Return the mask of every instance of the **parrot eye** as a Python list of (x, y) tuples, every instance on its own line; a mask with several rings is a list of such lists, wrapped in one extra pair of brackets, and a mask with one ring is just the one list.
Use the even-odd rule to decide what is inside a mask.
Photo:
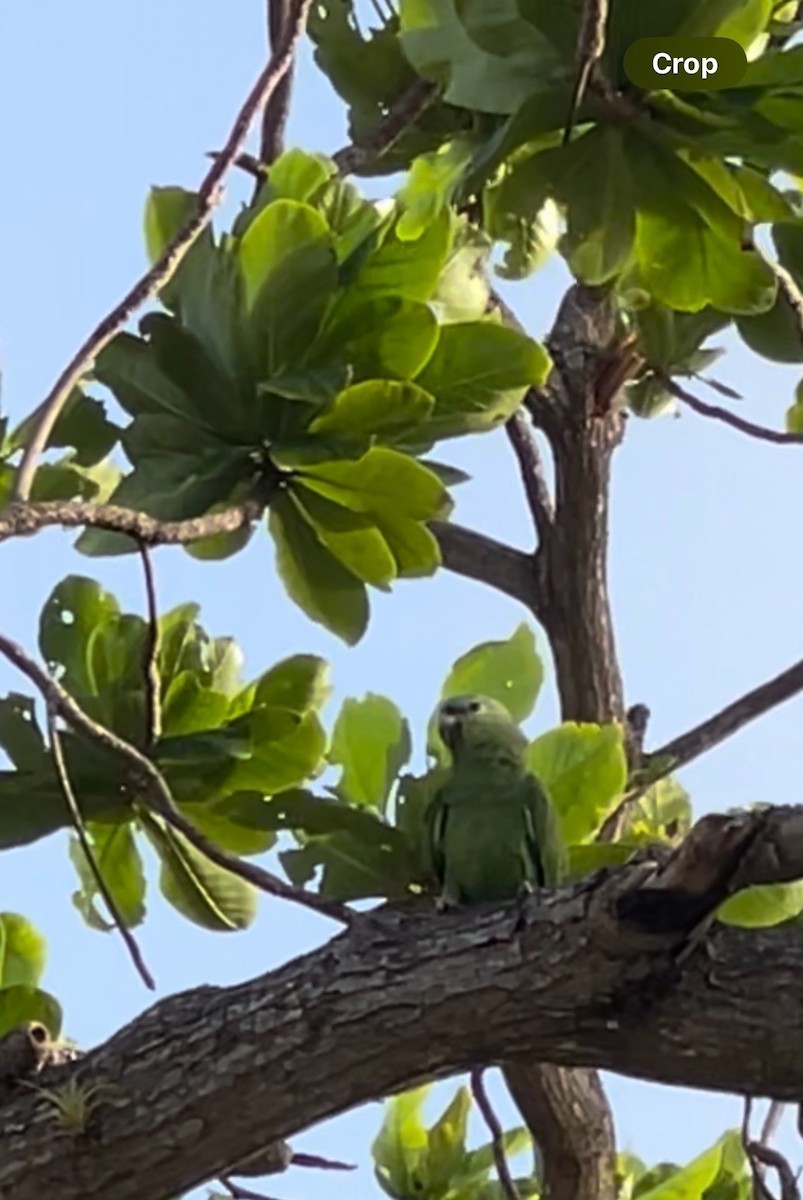
[(479, 712), (481, 708), (481, 703), (477, 700), (473, 700), (469, 702), (467, 707), (469, 712), (474, 713)]

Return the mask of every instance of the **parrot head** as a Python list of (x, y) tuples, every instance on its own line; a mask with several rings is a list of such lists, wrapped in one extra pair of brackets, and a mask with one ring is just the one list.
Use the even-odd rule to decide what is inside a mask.
[(478, 695), (462, 695), (445, 698), (437, 709), (437, 728), (443, 741), (454, 757), (472, 749), (479, 749), (488, 744), (508, 744), (520, 752), (527, 744), (526, 739), (503, 704), (489, 697)]

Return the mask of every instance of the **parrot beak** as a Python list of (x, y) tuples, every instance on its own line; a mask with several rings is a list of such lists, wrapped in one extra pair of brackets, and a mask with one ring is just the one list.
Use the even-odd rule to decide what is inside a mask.
[(438, 721), (438, 731), (444, 743), (450, 750), (454, 751), (461, 741), (463, 713), (449, 708), (445, 707), (440, 710)]

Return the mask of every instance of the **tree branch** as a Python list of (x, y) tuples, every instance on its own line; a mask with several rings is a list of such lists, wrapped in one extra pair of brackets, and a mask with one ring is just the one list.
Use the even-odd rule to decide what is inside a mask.
[(549, 536), (554, 520), (554, 509), (546, 482), (543, 467), (532, 427), (525, 410), (515, 413), (506, 424), (506, 432), (517, 459), (528, 505), (539, 540), (539, 545), (543, 544)]
[[(563, 719), (607, 722), (624, 718), (623, 688), (615, 650), (607, 588), (608, 485), (611, 456), (624, 431), (615, 396), (628, 372), (619, 367), (614, 310), (606, 290), (573, 286), (564, 297), (547, 343), (554, 365), (545, 389), (530, 389), (523, 401), (535, 425), (547, 434), (555, 466), (555, 504), (547, 525), (543, 487), (527, 495), (542, 524), (529, 590), (523, 601), (545, 626), (554, 658)], [(543, 1155), (545, 1185), (551, 1200), (615, 1200), (615, 1145), (612, 1115), (599, 1079), (594, 1071), (541, 1064), (520, 1057), (504, 1064), (505, 1079)], [(491, 298), (506, 323), (525, 332), (506, 302), (495, 292)]]
[(359, 144), (353, 144), (342, 148), (332, 156), (340, 175), (345, 176), (364, 170), (385, 153), (405, 130), (415, 123), (418, 118), (434, 101), (438, 93), (438, 84), (418, 76), (407, 90), (391, 107), (373, 131)]
[(670, 376), (663, 372), (656, 370), (655, 374), (667, 391), (698, 414), (718, 420), (754, 438), (776, 444), (803, 444), (803, 434), (778, 431), (762, 426), (741, 417), (720, 405), (711, 404), (699, 398), (676, 383)]
[[(518, 924), (508, 906), (461, 910), (443, 917), (420, 902), (385, 908), (319, 949), (251, 982), (228, 988), (203, 987), (160, 1002), (83, 1059), (77, 1069), (83, 1083), (111, 1085), (113, 1100), (98, 1109), (88, 1134), (70, 1139), (61, 1134), (42, 1100), (25, 1093), (0, 1112), (0, 1195), (26, 1200), (57, 1194), (60, 1200), (164, 1200), (229, 1170), (268, 1141), (287, 1138), (321, 1120), (423, 1081), (453, 1075), (483, 1063), (548, 1060), (560, 1067), (594, 1067), (670, 1084), (796, 1101), (803, 1092), (803, 1059), (789, 1050), (803, 1039), (803, 940), (794, 929), (743, 931), (720, 928), (679, 968), (672, 964), (687, 932), (651, 933), (615, 915), (627, 896), (637, 896), (647, 878), (660, 881), (662, 869), (640, 863), (524, 904)], [(710, 842), (708, 889), (718, 878), (717, 848), (724, 841), (757, 850), (741, 882), (764, 882), (803, 873), (803, 808), (788, 808), (700, 822), (689, 837)], [(66, 1068), (44, 1077), (47, 1084), (69, 1076)], [(237, 1121), (220, 1119), (236, 1109)]]
[(21, 646), (0, 633), (0, 652), (36, 686), (46, 702), (74, 729), (127, 762), (136, 788), (137, 798), (141, 797), (155, 814), (180, 833), (201, 853), (218, 866), (245, 880), (270, 895), (295, 902), (333, 920), (349, 925), (357, 915), (346, 906), (315, 893), (296, 888), (254, 863), (240, 859), (224, 850), (195, 827), (177, 807), (164, 777), (150, 758), (108, 729), (94, 722), (66, 690), (25, 653)]
[(530, 607), (534, 602), (534, 560), (532, 556), (477, 532), (451, 522), (435, 521), (429, 525), (439, 543), (444, 567), (457, 574), (488, 585)]
[(69, 812), (75, 833), (99, 893), (105, 904), (113, 924), (119, 933), (137, 972), (147, 988), (155, 991), (156, 983), (146, 964), (136, 939), (121, 914), (114, 897), (106, 882), (89, 838), (77, 800), (72, 787), (56, 722), (56, 716), (53, 705), (48, 702), (47, 707), (48, 732), (54, 768)]
[(237, 115), (228, 138), (220, 154), (215, 158), (198, 191), (196, 210), (172, 238), (156, 262), (134, 285), (124, 297), (101, 321), (72, 357), (37, 410), (35, 428), (23, 454), (15, 482), (13, 500), (28, 501), (38, 460), (45, 448), (56, 421), (68, 398), (96, 357), (143, 303), (156, 294), (172, 276), (183, 258), (209, 221), (221, 195), (221, 181), (242, 148), (255, 115), (268, 100), (292, 66), (296, 46), (304, 30), (311, 0), (293, 0), (281, 43), (260, 75)]
[(146, 705), (146, 726), (143, 744), (149, 752), (161, 736), (162, 729), (161, 708), (161, 684), (158, 662), (160, 643), (158, 609), (156, 596), (154, 572), (149, 550), (145, 543), (140, 543), (140, 552), (142, 560), (145, 580), (147, 612), (147, 632), (143, 654), (143, 670)]
[[(293, 59), (264, 106), (262, 120), (259, 157), (262, 166), (270, 166), (281, 154), (284, 147), (284, 134), (288, 119), (293, 79), (295, 52)], [(268, 45), (272, 56), (276, 54), (280, 46), (286, 41), (288, 24), (292, 17), (291, 0), (267, 0)]]
[(487, 1094), (484, 1083), (484, 1068), (475, 1068), (470, 1074), (470, 1086), (473, 1097), (491, 1135), (494, 1164), (502, 1190), (508, 1200), (520, 1200), (518, 1192), (508, 1164), (505, 1148), (504, 1131)]
[(572, 95), (563, 133), (562, 144), (566, 145), (570, 140), (576, 114), (583, 101), (592, 72), (604, 53), (609, 9), (609, 0), (584, 0), (576, 50), (576, 74)]
[(742, 696), (703, 722), (668, 742), (646, 756), (646, 766), (652, 761), (657, 764), (663, 759), (667, 760), (665, 769), (650, 777), (652, 781), (678, 769), (708, 751), (755, 719), (803, 691), (803, 659), (784, 672)]
[(265, 507), (264, 501), (252, 500), (221, 511), (179, 521), (161, 521), (141, 511), (110, 504), (96, 504), (84, 501), (20, 502), (10, 504), (0, 512), (0, 542), (16, 537), (33, 535), (43, 529), (57, 525), (67, 528), (93, 527), (129, 535), (143, 546), (186, 545), (216, 534), (232, 532), (254, 524), (261, 517)]

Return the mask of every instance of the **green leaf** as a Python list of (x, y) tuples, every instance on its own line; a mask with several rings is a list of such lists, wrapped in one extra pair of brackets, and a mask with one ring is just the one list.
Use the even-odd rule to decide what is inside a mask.
[(386, 442), (391, 442), (410, 431), (429, 416), (434, 404), (433, 397), (413, 383), (377, 379), (356, 384), (340, 392), (333, 400), (327, 410), (313, 420), (309, 427), (310, 433), (329, 435), (372, 435)]
[[(545, 38), (519, 17), (514, 0), (502, 0), (494, 6), (491, 18), (493, 43), (489, 43), (479, 27), (484, 18), (479, 4), (458, 6), (450, 0), (403, 0), (401, 7), (401, 43), (407, 57), (417, 72), (444, 85), (444, 100), (449, 104), (486, 113), (507, 114), (515, 111), (533, 90), (535, 81), (562, 73), (559, 63)], [(493, 51), (483, 48), (483, 44), (493, 44)]]
[(164, 313), (154, 312), (146, 315), (140, 322), (140, 329), (147, 338), (148, 351), (164, 377), (180, 390), (183, 399), (178, 413), (171, 410), (171, 414), (184, 417), (193, 424), (213, 434), (220, 433), (221, 437), (232, 436), (234, 441), (251, 429), (253, 423), (250, 417), (251, 397), (242, 397), (233, 380), (220, 370), (202, 342), (176, 319)]
[(628, 153), (639, 166), (633, 177), (637, 192), (636, 255), (643, 284), (653, 296), (670, 307), (695, 313), (709, 304), (728, 313), (747, 315), (767, 310), (774, 301), (776, 287), (773, 273), (757, 252), (743, 249), (744, 222), (683, 159), (631, 131), (628, 135)]
[[(106, 887), (112, 896), (124, 925), (130, 929), (142, 923), (145, 915), (145, 876), (130, 822), (110, 824), (92, 822), (87, 828), (95, 859)], [(99, 911), (97, 905), (99, 894), (97, 883), (78, 839), (74, 834), (69, 847), (70, 858), (78, 874), (81, 887), (73, 895), (73, 903), (91, 928), (107, 931), (115, 928), (105, 907), (105, 901), (101, 901), (103, 912)]]
[(441, 564), (441, 554), (438, 541), (425, 525), (398, 515), (388, 509), (374, 517), (377, 525), (395, 558), (397, 571), (400, 577), (409, 578), (427, 577), (433, 574)]
[(468, 1120), (472, 1107), (472, 1096), (468, 1087), (462, 1086), (457, 1089), (452, 1099), (438, 1119), (428, 1131), (428, 1139), (426, 1173), (430, 1187), (438, 1195), (448, 1192), (453, 1182), (461, 1175), (466, 1153), (465, 1144), (468, 1127)]
[(180, 834), (153, 817), (140, 815), (140, 822), (160, 859), (159, 887), (166, 900), (186, 918), (203, 928), (218, 932), (229, 932), (247, 928), (253, 921), (256, 914), (256, 891), (249, 883), (212, 863), (202, 855)]
[(17, 693), (9, 693), (7, 697), (0, 698), (0, 744), (13, 765), (22, 771), (41, 771), (49, 769), (49, 755), (36, 719), (34, 701), (28, 697)]
[(186, 764), (200, 768), (206, 765), (220, 765), (221, 760), (248, 760), (252, 754), (247, 732), (240, 722), (223, 728), (201, 730), (183, 735), (163, 737), (157, 742), (153, 752), (156, 760), (163, 767)]
[(755, 886), (743, 890), (728, 899), (717, 911), (717, 919), (726, 924), (750, 928), (767, 928), (798, 916), (803, 910), (803, 880), (790, 883)]
[(412, 458), (389, 448), (376, 446), (355, 462), (344, 461), (325, 463), (309, 467), (298, 473), (305, 485), (325, 496), (358, 512), (383, 515), (391, 513), (422, 521), (446, 516), (451, 508), (450, 498), (437, 476)]
[(54, 1039), (61, 1033), (62, 1011), (59, 1003), (52, 995), (39, 989), (22, 985), (0, 989), (0, 1037), (26, 1022), (34, 1021), (42, 1023)]
[(356, 807), (339, 799), (319, 797), (305, 790), (295, 788), (280, 792), (268, 800), (254, 793), (238, 793), (227, 802), (227, 810), (231, 819), (244, 827), (268, 831), (290, 830), (303, 833), (311, 838), (322, 838), (334, 834), (348, 834), (355, 844), (360, 844), (372, 850), (381, 850), (398, 861), (404, 858), (408, 850), (407, 839), (400, 830), (380, 819), (373, 809)]
[[(501, 236), (507, 236), (505, 220), (517, 223), (532, 221), (542, 209), (548, 196), (567, 209), (567, 230), (562, 250), (573, 272), (587, 284), (602, 284), (618, 274), (630, 258), (635, 238), (635, 201), (633, 177), (637, 164), (623, 131), (616, 127), (599, 126), (564, 147), (543, 149), (516, 165), (498, 187), (490, 190), (492, 227)], [(588, 188), (587, 182), (592, 171), (595, 182), (594, 189)], [(556, 216), (550, 214), (554, 226)]]
[(119, 333), (99, 354), (95, 367), (95, 376), (99, 382), (109, 388), (122, 408), (132, 416), (166, 414), (178, 419), (183, 425), (186, 438), (186, 422), (199, 421), (199, 414), (179, 383), (167, 374), (149, 343), (144, 339), (128, 333)]
[[(70, 824), (70, 819), (61, 789), (52, 772), (0, 771), (0, 850), (28, 844)], [(71, 766), (70, 774), (79, 797), (83, 815), (87, 818), (119, 810), (120, 802), (116, 789), (120, 781), (107, 781), (104, 785), (94, 778), (87, 784)]]
[[(245, 794), (237, 792), (209, 802), (182, 804), (182, 810), (196, 828), (217, 845), (231, 853), (241, 856), (249, 856), (264, 853), (275, 845), (276, 837), (273, 832), (258, 829), (238, 820), (238, 806)], [(255, 802), (264, 803), (261, 796), (250, 794)]]
[[(97, 463), (109, 453), (119, 437), (120, 428), (106, 417), (105, 405), (100, 401), (92, 398), (74, 388), (60, 412), (52, 431), (47, 440), (46, 447), (75, 447), (74, 463), (83, 466), (90, 466)], [(37, 420), (34, 412), (12, 430), (4, 447), (4, 453), (10, 454), (26, 445), (32, 435)]]
[[(238, 529), (203, 538), (183, 546), (184, 553), (199, 561), (223, 561), (242, 551), (249, 544), (254, 532), (254, 526), (248, 525)], [(236, 502), (233, 497), (226, 501), (212, 506), (208, 511), (209, 515), (225, 510)]]
[(528, 387), (543, 385), (551, 366), (547, 353), (538, 343), (508, 327), (488, 321), (452, 324), (443, 327), (435, 351), (416, 381), (419, 386), (435, 397), (435, 405), (431, 416), (421, 432), (429, 441), (492, 429), (505, 422), (519, 406)]
[[(301, 715), (285, 709), (269, 708), (257, 708), (238, 720), (237, 726), (247, 728), (250, 736), (250, 754), (235, 764), (225, 783), (229, 791), (257, 791), (267, 795), (298, 784), (318, 773), (323, 763), (326, 744), (326, 737), (317, 715), (310, 710)], [(293, 718), (292, 728), (288, 728), (283, 722), (288, 715)]]
[(300, 848), (283, 851), (278, 856), (290, 880), (298, 887), (305, 887), (321, 869), (318, 889), (321, 894), (345, 903), (360, 899), (374, 898), (399, 899), (407, 895), (412, 878), (412, 869), (406, 848), (395, 847), (389, 837), (382, 846), (369, 843), (347, 831), (311, 838)]
[[(226, 448), (220, 443), (211, 451), (198, 448), (195, 432), (191, 437), (185, 425), (183, 433), (184, 450), (176, 453), (150, 455), (137, 462), (136, 470), (122, 479), (108, 502), (140, 509), (161, 520), (180, 520), (203, 515), (222, 501), (230, 498), (241, 486), (244, 478), (253, 478), (253, 466), (243, 448)], [(91, 556), (114, 555), (136, 552), (136, 542), (127, 536), (98, 529), (86, 529), (76, 542), (76, 547), (80, 552)], [(146, 423), (163, 423), (156, 418), (139, 418), (126, 432), (125, 440), (130, 443), (136, 431), (141, 431)]]
[[(158, 296), (167, 309), (177, 314), (188, 331), (198, 338), (221, 370), (233, 378), (241, 377), (244, 359), (238, 328), (240, 313), (240, 283), (233, 254), (215, 244), (211, 227), (207, 226), (196, 239)], [(144, 220), (146, 246), (152, 262), (162, 254), (171, 240), (198, 210), (198, 196), (179, 187), (151, 188), (146, 205)]]
[(628, 776), (621, 728), (617, 725), (599, 725), (568, 722), (538, 737), (527, 750), (527, 764), (547, 789), (560, 817), (564, 841), (569, 845), (590, 839), (621, 795)]
[(302, 512), (291, 493), (276, 495), (269, 509), (268, 527), (276, 545), (276, 567), (290, 598), (314, 621), (322, 625), (351, 645), (358, 642), (367, 628), (369, 608), (364, 584), (335, 558), (320, 540)]
[(57, 672), (61, 683), (71, 693), (81, 695), (96, 693), (96, 682), (89, 658), (89, 643), (93, 632), (120, 613), (119, 605), (115, 597), (103, 589), (95, 580), (71, 574), (53, 589), (41, 612), (39, 626), (39, 649), (51, 672)]
[(396, 562), (386, 541), (372, 519), (332, 501), (299, 483), (294, 489), (294, 498), (322, 543), (335, 557), (360, 580), (386, 590), (397, 574)]
[(3, 912), (0, 916), (0, 990), (20, 986), (33, 989), (37, 987), (43, 973), (46, 957), (46, 941), (30, 921), (17, 913)]
[(654, 842), (668, 842), (675, 845), (690, 829), (692, 821), (692, 810), (688, 792), (671, 776), (651, 785), (635, 804), (629, 805), (621, 829), (621, 839), (637, 845)]
[(460, 137), (442, 144), (438, 149), (415, 158), (403, 186), (396, 197), (401, 210), (401, 215), (396, 228), (398, 238), (402, 241), (414, 241), (425, 233), (430, 224), (449, 206), (471, 160), (474, 149), (473, 139)]
[[(463, 1171), (468, 1177), (475, 1177), (495, 1167), (494, 1147), (492, 1143), (488, 1143), (475, 1150), (468, 1153)], [(517, 1127), (503, 1133), (503, 1147), (506, 1157), (511, 1157), (530, 1147), (531, 1143), (531, 1137), (527, 1129), (523, 1127)]]
[(803, 363), (803, 337), (801, 333), (799, 319), (783, 292), (779, 289), (772, 307), (767, 311), (751, 316), (739, 317), (736, 322), (737, 331), (749, 349), (773, 362), (788, 363)]
[(315, 195), (334, 174), (336, 169), (332, 160), (322, 155), (308, 153), (298, 148), (291, 148), (283, 153), (271, 164), (267, 186), (272, 200), (287, 199), (299, 202), (312, 202)]
[(288, 200), (277, 200), (263, 209), (249, 225), (239, 244), (238, 256), (245, 289), (245, 300), (262, 369), (271, 374), (297, 362), (309, 348), (317, 335), (323, 315), (337, 282), (336, 260), (331, 235), (323, 217), (311, 206)]
[(281, 660), (262, 675), (253, 685), (253, 702), (249, 707), (260, 705), (283, 708), (301, 714), (319, 710), (331, 692), (330, 667), (326, 661), (314, 655), (299, 654)]
[(740, 1185), (749, 1178), (749, 1169), (746, 1155), (742, 1145), (740, 1131), (734, 1130), (728, 1132), (711, 1148), (646, 1191), (638, 1191), (639, 1200), (677, 1200), (688, 1197), (702, 1197), (712, 1194), (714, 1186), (729, 1183), (735, 1188), (731, 1195), (740, 1196)]
[(522, 622), (508, 640), (486, 642), (475, 646), (455, 662), (441, 688), (441, 698), (458, 695), (475, 694), (488, 696), (504, 704), (517, 724), (524, 721), (532, 712), (544, 678), (543, 663), (536, 649), (535, 636), (528, 626)]
[(486, 225), (496, 240), (508, 243), (501, 262), (494, 267), (496, 274), (506, 279), (517, 280), (527, 278), (545, 265), (558, 247), (561, 229), (561, 218), (560, 211), (554, 201), (548, 197), (537, 211), (531, 214), (527, 212), (507, 211), (505, 205), (497, 203), (500, 195), (509, 199), (501, 188), (486, 188)]
[(376, 298), (380, 296), (393, 296), (421, 302), (429, 300), (434, 292), (450, 251), (454, 227), (450, 211), (444, 209), (414, 241), (401, 239), (397, 226), (391, 229), (377, 248), (366, 257), (350, 286), (349, 291), (354, 298)]
[(195, 194), (175, 186), (168, 187), (154, 187), (150, 190), (144, 213), (144, 230), (147, 253), (151, 263), (155, 262), (162, 254), (181, 228), (197, 210), (197, 198)]
[(348, 699), (344, 701), (334, 725), (328, 756), (329, 763), (343, 768), (335, 790), (338, 795), (352, 805), (372, 808), (384, 813), (391, 786), (402, 766), (408, 761), (411, 751), (409, 726), (394, 703), (384, 696), (368, 693), (362, 700)]
[(424, 1102), (432, 1085), (426, 1084), (398, 1095), (385, 1102), (383, 1124), (371, 1147), (371, 1151), (378, 1180), (391, 1196), (405, 1197), (421, 1193), (420, 1167), (428, 1146), (428, 1138), (421, 1114)]
[(302, 848), (281, 852), (280, 859), (291, 880), (298, 886), (306, 886), (320, 869), (319, 892), (344, 901), (370, 897), (398, 898), (407, 894), (415, 875), (414, 853), (406, 835), (380, 818), (373, 809), (356, 807), (337, 799), (324, 799), (293, 788), (257, 805), (253, 797), (243, 798), (236, 810), (236, 818), (244, 824), (260, 828), (293, 830)]
[(570, 881), (584, 878), (606, 868), (622, 867), (639, 847), (638, 843), (618, 840), (614, 843), (601, 843), (595, 842), (570, 846), (567, 851), (568, 863), (567, 877)]
[(486, 267), (492, 244), (490, 237), (464, 219), (456, 228), (450, 251), (430, 302), (434, 307), (442, 324), (474, 321), (482, 317), (487, 310), (490, 290)]
[(95, 715), (124, 738), (138, 744), (142, 740), (145, 724), (144, 686), (142, 680), (142, 659), (147, 627), (143, 619), (133, 614), (119, 614), (110, 617), (95, 626), (89, 634), (85, 648), (85, 654), (91, 694), (98, 698), (91, 707)]
[(362, 299), (347, 290), (341, 303), (334, 304), (315, 352), (323, 357), (335, 355), (345, 363), (354, 379), (361, 380), (387, 379), (411, 379), (419, 373), (431, 356), (439, 336), (438, 323), (433, 313), (425, 303), (395, 295), (383, 295)]

